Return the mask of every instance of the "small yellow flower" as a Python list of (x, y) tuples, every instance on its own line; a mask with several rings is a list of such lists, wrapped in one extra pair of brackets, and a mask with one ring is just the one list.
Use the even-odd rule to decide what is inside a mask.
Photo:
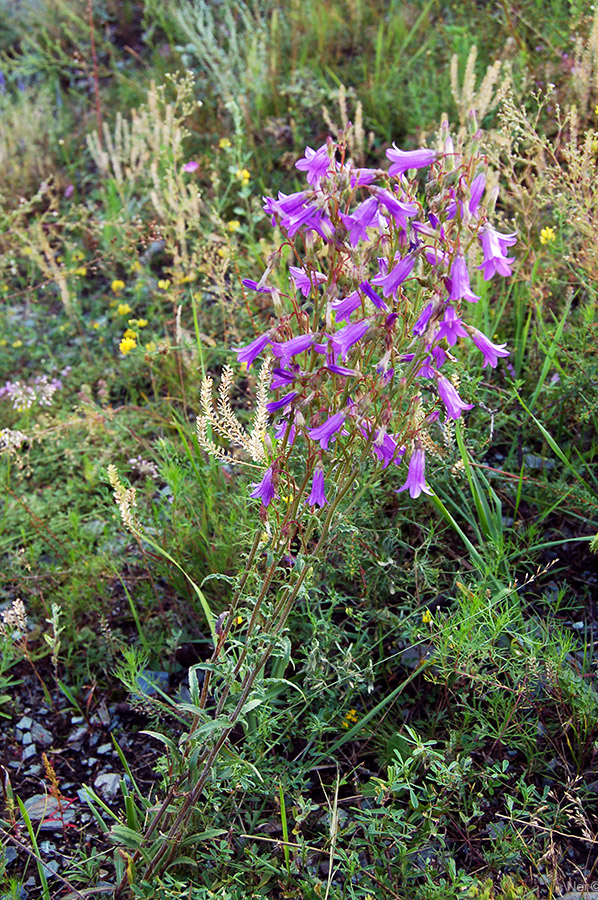
[(87, 275), (87, 267), (83, 266), (76, 268), (74, 274), (79, 276), (84, 277)]
[(22, 340), (18, 339), (14, 341), (13, 340), (12, 347), (14, 348), (18, 348), (22, 346), (23, 344)]
[(223, 247), (219, 247), (217, 251), (217, 255), (222, 258), (224, 258), (228, 256), (228, 254), (227, 249)]
[(123, 355), (127, 355), (131, 350), (135, 349), (137, 345), (136, 341), (132, 338), (124, 336), (120, 342), (119, 347), (120, 350)]
[(233, 233), (239, 230), (241, 226), (241, 223), (237, 220), (230, 220), (227, 224), (227, 228), (229, 232)]
[(0, 346), (6, 346), (8, 343), (9, 342), (5, 339), (3, 338), (1, 339), (0, 340)]
[(135, 260), (130, 267), (130, 272), (135, 273), (133, 272), (138, 272), (142, 270), (142, 267), (138, 260)]
[(597, 105), (594, 110), (594, 114), (598, 116), (598, 105)]
[(231, 147), (232, 146), (231, 142), (228, 138), (224, 137), (219, 140), (219, 148), (222, 149), (227, 149)]
[(237, 169), (235, 176), (241, 183), (244, 187), (249, 181), (251, 176), (249, 170), (245, 168), (241, 169)]
[(148, 324), (148, 320), (142, 318), (137, 320), (136, 321), (136, 327), (141, 328), (146, 327)]
[(171, 283), (169, 279), (160, 279), (157, 286), (160, 290), (167, 291), (170, 286)]
[(243, 621), (243, 617), (239, 615), (235, 619), (235, 623), (236, 625), (240, 625)]
[(74, 252), (72, 257), (73, 261), (78, 262), (76, 261), (81, 261), (84, 259), (84, 255), (81, 251), (78, 251)]
[(112, 292), (116, 294), (120, 292), (125, 288), (125, 284), (122, 280), (118, 279), (114, 279), (111, 284), (111, 288)]
[(137, 336), (137, 332), (129, 328), (127, 328), (123, 334), (123, 338), (128, 338), (134, 340), (136, 340)]
[(120, 303), (117, 308), (117, 315), (127, 315), (131, 313), (132, 309), (128, 303)]
[(156, 349), (156, 345), (154, 341), (149, 341), (145, 346), (145, 350), (150, 353), (154, 352)]
[(192, 282), (196, 279), (196, 275), (192, 273), (178, 278), (177, 281), (178, 284), (183, 284), (187, 283)]
[(553, 243), (556, 239), (556, 233), (552, 227), (543, 227), (540, 233), (540, 242), (544, 245), (548, 243)]
[(92, 328), (97, 331), (100, 327), (100, 323), (98, 321), (94, 321), (92, 324)]
[(429, 624), (432, 620), (432, 616), (429, 609), (426, 609), (422, 614), (422, 623), (425, 625)]
[(32, 251), (31, 247), (27, 246), (25, 246), (22, 250), (23, 255), (26, 256), (30, 256), (32, 253)]

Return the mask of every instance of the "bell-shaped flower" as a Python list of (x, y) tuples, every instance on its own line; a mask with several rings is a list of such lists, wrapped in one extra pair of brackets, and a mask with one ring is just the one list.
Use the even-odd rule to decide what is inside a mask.
[(350, 214), (340, 214), (341, 219), (349, 232), (349, 241), (352, 247), (356, 247), (360, 240), (368, 241), (367, 227), (371, 226), (376, 218), (378, 203), (375, 197), (369, 197)]
[(459, 337), (467, 337), (467, 332), (463, 326), (462, 321), (452, 306), (448, 305), (446, 309), (440, 326), (433, 339), (437, 341), (445, 338), (450, 347), (455, 345)]
[(315, 470), (313, 479), (311, 492), (307, 500), (307, 504), (311, 506), (317, 505), (317, 506), (322, 507), (329, 502), (328, 501), (325, 495), (324, 484), (324, 472), (322, 467), (318, 465)]
[(275, 490), (273, 482), (273, 468), (269, 467), (266, 471), (261, 481), (251, 485), (254, 489), (249, 496), (256, 499), (260, 499), (263, 505), (266, 507), (270, 504), (275, 495)]
[(479, 296), (474, 294), (470, 287), (469, 275), (465, 258), (462, 254), (458, 254), (453, 263), (450, 273), (450, 285), (449, 300), (454, 301), (464, 299), (470, 302), (478, 302)]
[(401, 259), (387, 275), (383, 275), (379, 274), (372, 279), (372, 283), (376, 285), (381, 286), (385, 297), (396, 294), (398, 288), (410, 275), (415, 265), (415, 256), (408, 254)]
[(417, 447), (413, 452), (410, 459), (406, 482), (396, 491), (399, 493), (409, 489), (410, 496), (415, 499), (423, 492), (431, 495), (433, 492), (427, 485), (425, 481), (425, 450), (421, 447)]
[(343, 410), (332, 415), (321, 425), (307, 430), (307, 434), (312, 440), (319, 441), (320, 445), (323, 450), (328, 450), (329, 442), (335, 439), (336, 433), (342, 428), (346, 414)]
[(443, 376), (437, 375), (437, 382), (438, 392), (447, 410), (447, 419), (458, 419), (463, 411), (473, 408), (473, 404), (468, 404), (464, 402), (451, 382)]
[(271, 341), (271, 337), (270, 332), (266, 332), (244, 347), (232, 350), (237, 353), (238, 361), (246, 364), (248, 370), (256, 358)]
[(517, 240), (517, 233), (505, 234), (500, 233), (487, 224), (481, 233), (480, 240), (484, 256), (484, 261), (478, 268), (483, 270), (484, 280), (490, 280), (496, 272), (504, 277), (509, 277), (513, 273), (510, 264), (514, 262), (515, 258), (506, 256), (507, 248), (515, 244)]
[(343, 361), (346, 359), (349, 349), (362, 339), (369, 327), (369, 323), (366, 319), (362, 321), (354, 324), (350, 324), (344, 327), (330, 336), (330, 341), (335, 355), (340, 357)]
[(492, 368), (497, 366), (499, 357), (505, 357), (509, 356), (509, 351), (505, 349), (507, 344), (494, 344), (486, 335), (474, 328), (469, 329), (474, 345), (482, 352), (484, 361), (483, 367), (488, 365)]
[(300, 290), (305, 297), (309, 296), (314, 286), (326, 281), (326, 275), (319, 272), (306, 272), (301, 268), (290, 266), (289, 270), (297, 290)]
[(386, 151), (386, 156), (392, 163), (388, 171), (390, 176), (402, 174), (410, 169), (417, 169), (428, 166), (436, 160), (436, 152), (430, 149), (422, 148), (411, 151), (403, 151), (399, 149), (394, 145)]
[(305, 155), (294, 164), (296, 168), (307, 173), (306, 177), (308, 182), (314, 186), (318, 185), (320, 181), (327, 173), (332, 164), (331, 160), (328, 154), (328, 149), (325, 143), (315, 152), (309, 145), (305, 149)]
[(330, 308), (334, 311), (336, 322), (349, 321), (351, 314), (357, 310), (362, 305), (361, 297), (357, 291), (354, 291), (345, 298), (335, 300), (330, 304)]

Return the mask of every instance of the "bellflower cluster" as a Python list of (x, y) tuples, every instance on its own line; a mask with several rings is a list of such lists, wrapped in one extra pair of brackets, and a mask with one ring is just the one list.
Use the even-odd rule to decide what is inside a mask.
[[(445, 422), (458, 419), (474, 404), (459, 394), (454, 351), (459, 342), (470, 340), (482, 355), (483, 366), (495, 367), (509, 352), (466, 322), (467, 307), (480, 299), (470, 285), (470, 271), (476, 266), (486, 279), (509, 276), (514, 258), (508, 255), (517, 236), (496, 231), (487, 217), (495, 197), (486, 195), (486, 161), (479, 155), (459, 156), (446, 132), (440, 147), (403, 151), (394, 146), (387, 151), (389, 170), (357, 168), (345, 157), (345, 146), (331, 140), (317, 149), (308, 148), (295, 167), (306, 175), (307, 187), (293, 194), (265, 198), (263, 207), (286, 239), (272, 255), (259, 281), (245, 280), (247, 289), (275, 296), (276, 315), (269, 328), (235, 353), (248, 370), (258, 357), (271, 360), (270, 397), (265, 409), (273, 418), (273, 438), (269, 438), (266, 471), (249, 494), (267, 507), (277, 498), (281, 479), (304, 492), (302, 503), (322, 507), (333, 500), (336, 471), (361, 471), (369, 458), (389, 474), (406, 461), (405, 481), (398, 489), (414, 497), (431, 492), (425, 480), (426, 451), (433, 443), (426, 433), (442, 415)], [(288, 245), (295, 252), (287, 271), (279, 274)], [(421, 178), (428, 170), (425, 197), (421, 196)]]

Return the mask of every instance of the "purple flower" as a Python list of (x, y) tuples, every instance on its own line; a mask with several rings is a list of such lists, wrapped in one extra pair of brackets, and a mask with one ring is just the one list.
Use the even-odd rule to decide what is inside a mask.
[(426, 485), (425, 478), (425, 450), (419, 446), (413, 452), (410, 459), (407, 478), (402, 487), (397, 490), (398, 493), (408, 489), (411, 497), (415, 499), (423, 492), (430, 495), (434, 492)]
[(486, 175), (482, 172), (473, 179), (471, 186), (470, 192), (469, 211), (472, 216), (476, 215), (481, 199), (485, 189), (486, 179)]
[(63, 196), (64, 198), (69, 199), (73, 196), (74, 192), (75, 189), (73, 184), (72, 183), (68, 185), (64, 191)]
[(298, 395), (298, 391), (292, 391), (279, 400), (270, 402), (266, 406), (268, 413), (272, 413), (289, 405)]
[(450, 381), (443, 376), (438, 375), (437, 380), (438, 392), (447, 410), (447, 419), (458, 419), (463, 411), (469, 409), (473, 408), (473, 404), (464, 403), (457, 391)]
[(459, 337), (467, 337), (467, 332), (463, 326), (461, 320), (453, 307), (449, 305), (446, 309), (439, 329), (435, 335), (434, 340), (438, 341), (445, 337), (450, 348), (455, 345)]
[(270, 387), (271, 390), (275, 390), (281, 387), (286, 387), (293, 382), (294, 382), (301, 369), (297, 366), (293, 366), (294, 372), (278, 367), (273, 369)]
[(376, 293), (368, 282), (366, 281), (360, 283), (359, 287), (373, 303), (375, 307), (388, 313), (389, 308), (383, 299)]
[(386, 155), (392, 164), (389, 168), (388, 172), (390, 176), (399, 175), (410, 169), (418, 169), (429, 165), (436, 160), (436, 153), (434, 150), (423, 148), (411, 151), (401, 151), (394, 145), (386, 151)]
[(464, 255), (458, 254), (453, 263), (450, 273), (450, 287), (449, 300), (454, 301), (464, 299), (470, 302), (476, 302), (480, 298), (471, 291), (468, 271)]
[(353, 376), (358, 374), (356, 370), (352, 369), (332, 363), (328, 363), (326, 367), (332, 373), (347, 377), (349, 376)]
[(484, 360), (483, 367), (489, 365), (493, 368), (497, 366), (498, 362), (498, 357), (505, 357), (509, 356), (509, 351), (505, 350), (506, 344), (496, 345), (485, 335), (476, 329), (470, 328), (471, 334), (473, 342), (478, 349), (482, 352)]
[(415, 265), (415, 257), (409, 253), (404, 258), (400, 258), (396, 266), (386, 275), (380, 274), (372, 279), (372, 283), (381, 286), (385, 297), (395, 294), (398, 288), (410, 275)]
[(424, 250), (425, 257), (428, 263), (433, 266), (440, 265), (447, 266), (449, 258), (446, 252), (434, 249), (427, 246)]
[(510, 265), (516, 257), (506, 257), (507, 247), (514, 245), (517, 239), (516, 234), (501, 234), (487, 224), (481, 235), (480, 239), (484, 256), (484, 262), (478, 268), (483, 270), (484, 280), (490, 280), (496, 272), (505, 277), (511, 276), (512, 272)]
[(336, 355), (341, 357), (343, 361), (346, 359), (349, 349), (363, 337), (369, 328), (369, 322), (366, 320), (345, 326), (330, 337), (333, 349)]
[(326, 176), (331, 161), (328, 155), (328, 150), (326, 145), (322, 145), (316, 152), (311, 147), (306, 147), (304, 157), (298, 160), (295, 165), (297, 169), (307, 172), (307, 181), (314, 186), (318, 184), (321, 179)]
[(422, 335), (426, 330), (427, 326), (432, 315), (435, 310), (435, 305), (434, 301), (430, 301), (426, 306), (418, 318), (413, 328), (413, 334), (418, 337)]
[(307, 504), (311, 506), (317, 505), (322, 508), (328, 501), (324, 492), (324, 472), (322, 467), (318, 465), (315, 470), (313, 478), (311, 493), (307, 500)]
[(289, 269), (291, 276), (295, 284), (296, 289), (301, 291), (305, 297), (309, 296), (315, 282), (316, 285), (326, 281), (326, 275), (316, 272), (307, 273), (301, 268), (290, 266)]
[(271, 341), (270, 332), (266, 332), (244, 347), (235, 349), (232, 351), (238, 354), (238, 361), (241, 363), (246, 363), (248, 370), (256, 358)]
[[(399, 447), (394, 436), (381, 429), (376, 429), (374, 439), (371, 445), (371, 450), (383, 464), (383, 469), (385, 469), (392, 463), (398, 466), (401, 462), (401, 458), (405, 451), (405, 446)], [(369, 439), (371, 433), (371, 429), (368, 425), (360, 429), (362, 434)]]
[(191, 173), (197, 171), (200, 167), (198, 161), (191, 160), (182, 166), (182, 170), (187, 173)]
[(273, 468), (269, 467), (264, 474), (263, 478), (259, 483), (255, 483), (251, 485), (254, 489), (249, 496), (253, 498), (260, 499), (263, 505), (266, 507), (270, 504), (275, 495), (275, 491), (273, 483)]
[(311, 347), (315, 339), (315, 335), (309, 334), (303, 334), (286, 341), (272, 344), (272, 354), (276, 357), (287, 361), (295, 355), (303, 352)]
[(349, 240), (352, 247), (356, 247), (360, 240), (367, 241), (368, 237), (366, 228), (370, 226), (376, 217), (378, 207), (378, 203), (375, 197), (369, 197), (349, 215), (341, 214), (341, 218), (349, 232)]
[(387, 190), (378, 188), (376, 191), (376, 196), (381, 204), (386, 208), (397, 224), (404, 228), (407, 228), (407, 219), (416, 215), (418, 211), (417, 206), (413, 203), (400, 201), (394, 194)]
[(358, 186), (368, 185), (376, 179), (377, 175), (376, 170), (365, 168), (357, 168), (352, 170), (351, 171), (350, 182), (352, 190), (353, 189)]
[(242, 282), (243, 286), (254, 291), (266, 294), (270, 294), (273, 289), (267, 286), (260, 286), (258, 282), (250, 279), (243, 279)]
[(320, 445), (323, 450), (328, 450), (329, 442), (342, 427), (345, 419), (345, 412), (341, 411), (330, 416), (322, 425), (308, 430), (307, 433), (312, 440), (319, 441)]
[(336, 300), (331, 303), (331, 308), (335, 314), (336, 322), (348, 321), (352, 313), (361, 306), (361, 299), (358, 291), (354, 291), (345, 298)]
[(289, 425), (287, 420), (282, 419), (275, 427), (274, 435), (277, 440), (283, 440), (288, 432), (288, 445), (292, 446), (294, 442), (296, 434), (296, 428), (294, 424)]

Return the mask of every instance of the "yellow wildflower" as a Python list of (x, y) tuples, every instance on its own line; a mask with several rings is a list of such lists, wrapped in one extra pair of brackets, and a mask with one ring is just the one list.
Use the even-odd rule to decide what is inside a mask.
[(425, 625), (429, 624), (432, 620), (432, 617), (429, 609), (426, 609), (422, 614), (422, 623)]
[(141, 271), (142, 267), (139, 261), (135, 260), (130, 267), (130, 271), (133, 272), (131, 273)]
[(349, 728), (350, 724), (356, 724), (358, 721), (358, 717), (356, 709), (350, 709), (345, 715), (343, 722), (341, 723), (343, 728)]
[(0, 340), (0, 346), (6, 346), (8, 343), (9, 342), (5, 339), (3, 338), (1, 339)]
[(18, 339), (14, 341), (13, 340), (12, 347), (14, 348), (18, 348), (22, 346), (23, 344), (22, 340)]
[(229, 232), (233, 233), (239, 230), (241, 226), (241, 223), (237, 220), (232, 220), (228, 221), (227, 226)]
[(117, 315), (128, 315), (132, 310), (128, 303), (120, 303), (117, 308)]
[(129, 328), (127, 328), (124, 333), (122, 337), (135, 340), (137, 337), (137, 332)]
[(594, 114), (598, 116), (598, 105), (597, 105), (594, 110)]
[(162, 279), (158, 280), (158, 288), (161, 290), (165, 291), (169, 288), (171, 283), (169, 279)]
[(225, 247), (219, 247), (217, 251), (217, 255), (222, 258), (228, 257), (228, 253)]
[(243, 617), (239, 615), (235, 618), (235, 624), (240, 625), (243, 621)]
[(146, 327), (148, 324), (148, 320), (142, 318), (137, 320), (136, 321), (136, 327), (141, 328)]
[(244, 168), (242, 169), (237, 169), (235, 176), (241, 183), (243, 186), (247, 185), (249, 181), (251, 176), (249, 170)]
[(98, 321), (94, 321), (92, 324), (92, 328), (97, 331), (100, 327), (100, 323)]
[(82, 261), (84, 258), (84, 254), (80, 251), (75, 251), (72, 257), (73, 261), (77, 262), (78, 261)]
[(124, 336), (120, 342), (119, 347), (120, 350), (123, 355), (127, 355), (130, 351), (136, 348), (137, 344), (133, 338)]
[(84, 277), (87, 275), (87, 267), (83, 266), (76, 268), (74, 274), (79, 276)]
[(119, 293), (125, 288), (125, 284), (122, 280), (118, 279), (114, 279), (111, 284), (111, 289), (113, 293)]
[(24, 256), (29, 256), (32, 254), (32, 250), (30, 246), (27, 246), (23, 247), (22, 252)]
[(178, 284), (182, 284), (191, 282), (195, 280), (196, 279), (196, 275), (192, 273), (178, 278), (177, 281)]
[(554, 229), (551, 227), (546, 227), (541, 229), (540, 236), (540, 242), (544, 245), (548, 243), (553, 243), (556, 239), (556, 235)]
[(149, 341), (145, 346), (145, 350), (150, 353), (154, 352), (156, 349), (156, 345), (154, 341)]
[(232, 146), (231, 142), (228, 138), (224, 137), (219, 140), (219, 148), (222, 149), (227, 149), (231, 147)]

